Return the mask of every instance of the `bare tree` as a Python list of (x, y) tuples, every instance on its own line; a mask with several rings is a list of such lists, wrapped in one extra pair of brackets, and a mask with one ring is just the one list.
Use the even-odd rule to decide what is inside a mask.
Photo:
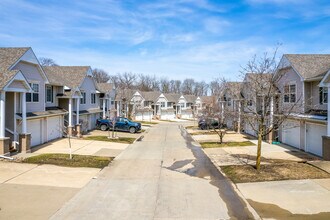
[[(295, 102), (286, 108), (282, 105), (284, 96), (280, 95), (277, 85), (283, 76), (277, 72), (278, 66), (276, 61), (277, 49), (275, 49), (274, 53), (270, 55), (266, 53), (259, 57), (255, 56), (252, 58), (242, 70), (245, 76), (242, 92), (243, 97), (246, 101), (242, 103), (244, 112), (243, 116), (244, 123), (247, 123), (257, 135), (258, 138), (256, 164), (256, 169), (260, 170), (262, 140), (264, 139), (283, 123), (283, 122), (292, 112), (298, 105), (299, 98), (295, 97)], [(274, 114), (281, 116), (275, 118)]]
[(136, 83), (137, 75), (134, 73), (129, 72), (125, 72), (121, 74), (117, 74), (118, 81), (120, 89), (121, 88), (133, 88)]
[(176, 93), (180, 94), (181, 92), (181, 86), (182, 82), (179, 80), (170, 80), (170, 93)]
[(169, 80), (165, 78), (161, 78), (160, 81), (160, 88), (161, 92), (165, 93), (169, 93), (171, 92), (170, 89), (170, 82)]
[(97, 83), (107, 83), (110, 79), (110, 78), (109, 74), (105, 71), (101, 69), (95, 68), (92, 72), (93, 76)]
[(53, 59), (44, 57), (39, 57), (39, 62), (41, 66), (58, 66), (58, 65)]
[(195, 82), (193, 94), (197, 96), (206, 96), (207, 94), (209, 85), (206, 83), (204, 82), (206, 81), (203, 81), (199, 82)]
[(191, 78), (188, 78), (184, 80), (181, 86), (181, 91), (184, 95), (193, 94), (195, 85), (195, 80)]

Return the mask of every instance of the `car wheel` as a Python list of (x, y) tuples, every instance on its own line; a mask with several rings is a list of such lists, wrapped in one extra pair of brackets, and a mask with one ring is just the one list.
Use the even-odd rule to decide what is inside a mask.
[(106, 131), (108, 127), (107, 125), (103, 124), (100, 126), (100, 128), (102, 131)]
[(134, 127), (130, 127), (129, 130), (130, 133), (135, 133), (136, 132), (136, 128)]

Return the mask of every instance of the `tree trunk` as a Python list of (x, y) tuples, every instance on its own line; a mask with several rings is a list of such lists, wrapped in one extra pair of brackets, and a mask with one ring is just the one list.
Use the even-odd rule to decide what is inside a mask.
[(256, 165), (256, 169), (258, 170), (260, 169), (261, 157), (261, 149), (262, 139), (263, 129), (262, 122), (260, 126), (259, 124), (258, 140), (257, 147), (257, 152)]

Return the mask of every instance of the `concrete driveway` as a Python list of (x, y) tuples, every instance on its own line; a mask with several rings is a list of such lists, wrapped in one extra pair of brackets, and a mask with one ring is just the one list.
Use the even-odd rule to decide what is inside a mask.
[(319, 179), (311, 180), (307, 179), (305, 180), (292, 180), (268, 182), (248, 183), (237, 184), (238, 188), (246, 199), (248, 200), (250, 204), (258, 213), (262, 218), (283, 219), (330, 219), (330, 207), (329, 203), (330, 199), (330, 179)]
[[(115, 157), (121, 153), (122, 151), (126, 149), (129, 144), (125, 144), (112, 142), (98, 141), (70, 138), (72, 154), (85, 155), (103, 156), (108, 157)], [(62, 138), (33, 148), (31, 153), (24, 154), (24, 153), (17, 154), (16, 157), (28, 157), (41, 154), (48, 153), (61, 153), (68, 154), (70, 151), (69, 142), (68, 138)]]
[(52, 215), (70, 199), (95, 176), (99, 173), (100, 169), (88, 168), (68, 168), (49, 165), (42, 165), (26, 164), (11, 162), (6, 162), (0, 161), (0, 219), (47, 219)]
[(253, 218), (247, 208), (247, 204), (242, 201), (230, 184), (220, 173), (201, 149), (184, 131), (180, 129), (177, 123), (163, 123), (150, 129), (141, 142), (137, 142), (131, 145), (111, 163), (109, 167), (103, 170), (100, 176), (92, 181), (51, 218), (53, 219), (231, 219), (244, 219)]

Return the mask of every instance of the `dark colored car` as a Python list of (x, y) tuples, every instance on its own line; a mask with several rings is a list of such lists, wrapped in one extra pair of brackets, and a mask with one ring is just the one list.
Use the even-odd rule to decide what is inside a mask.
[(215, 128), (219, 128), (219, 121), (212, 118), (207, 118), (205, 119), (206, 118), (202, 119), (198, 122), (198, 127), (202, 130), (206, 130)]
[[(118, 117), (116, 118), (115, 119), (115, 124), (114, 129), (117, 131), (128, 131), (131, 133), (135, 133), (141, 130), (141, 123), (130, 121), (129, 119), (122, 117)], [(110, 130), (108, 129), (112, 130), (113, 128), (113, 121), (108, 119), (97, 119), (96, 126), (98, 128), (103, 131)]]

